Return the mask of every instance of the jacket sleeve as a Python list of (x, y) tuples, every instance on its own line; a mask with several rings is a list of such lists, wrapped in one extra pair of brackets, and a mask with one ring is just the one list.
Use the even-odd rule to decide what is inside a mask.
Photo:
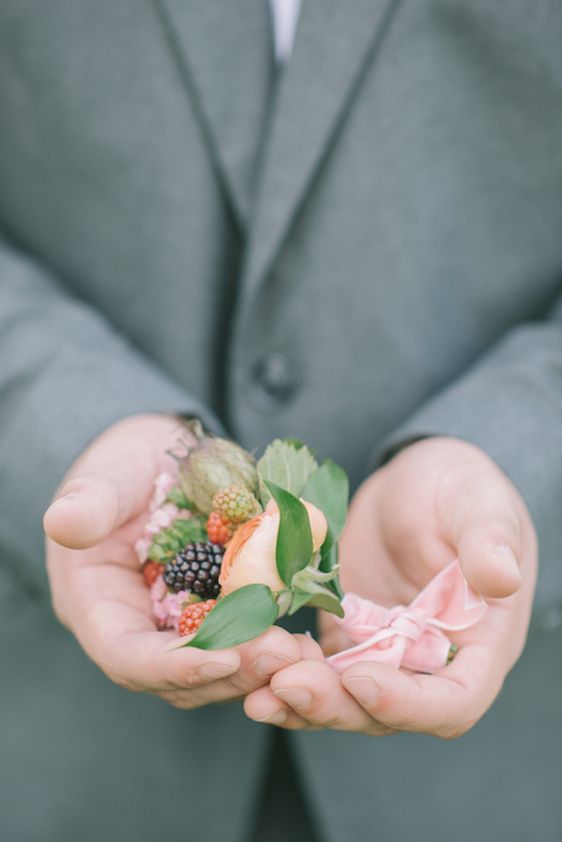
[(18, 253), (0, 240), (0, 564), (12, 566), (17, 577), (32, 590), (45, 589), (42, 515), (65, 471), (85, 446), (103, 430), (118, 420), (136, 413), (161, 412), (198, 415), (208, 427), (221, 427), (209, 411), (139, 352), (91, 307), (68, 296), (47, 271), (27, 256)]
[(524, 324), (513, 329), (466, 373), (430, 400), (389, 437), (377, 453), (377, 462), (385, 461), (403, 445), (425, 436), (444, 435), (466, 440), (478, 446), (494, 459), (519, 489), (529, 508), (538, 533), (541, 561), (536, 605), (538, 618), (546, 625), (560, 621), (562, 600), (562, 299), (548, 320)]

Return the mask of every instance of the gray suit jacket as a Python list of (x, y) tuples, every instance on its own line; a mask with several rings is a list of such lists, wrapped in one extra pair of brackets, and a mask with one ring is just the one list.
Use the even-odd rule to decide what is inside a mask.
[(246, 721), (236, 705), (185, 714), (114, 688), (90, 663), (48, 614), (40, 516), (67, 466), (95, 435), (121, 417), (148, 410), (196, 413), (254, 448), (279, 435), (293, 434), (346, 466), (356, 484), (393, 446), (435, 432), (471, 440), (492, 455), (522, 490), (538, 526), (542, 555), (534, 639), (494, 708), (468, 736), (452, 744), (409, 735), (381, 741), (335, 733), (295, 734), (292, 743), (318, 825), (327, 840), (552, 841), (560, 837), (562, 521), (562, 329), (559, 299), (562, 270), (562, 8), (559, 3), (488, 0), (304, 0), (294, 55), (281, 77), (274, 72), (266, 0), (3, 0), (0, 7), (0, 569), (2, 688), (0, 696), (0, 821), (10, 842), (99, 838), (243, 840), (251, 823), (269, 730)]

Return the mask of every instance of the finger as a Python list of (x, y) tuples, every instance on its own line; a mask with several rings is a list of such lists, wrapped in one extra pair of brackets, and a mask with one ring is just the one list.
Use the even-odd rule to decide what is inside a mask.
[(321, 652), (327, 657), (350, 647), (353, 643), (336, 621), (334, 616), (323, 611), (319, 611), (319, 625)]
[(462, 482), (459, 486), (456, 478), (454, 488), (450, 488), (440, 497), (440, 509), (445, 533), (455, 548), (464, 573), (471, 586), (484, 596), (492, 598), (506, 597), (516, 592), (522, 584), (521, 566), (522, 556), (522, 530), (516, 497), (503, 474), (491, 462), (488, 471), (485, 466), (462, 474)]
[(342, 676), (342, 683), (350, 695), (373, 717), (388, 727), (404, 731), (422, 732), (445, 738), (457, 737), (466, 732), (483, 714), (493, 702), (501, 687), (505, 672), (494, 660), (492, 652), (482, 645), (468, 645), (463, 647), (451, 665), (436, 675), (408, 674), (384, 664), (372, 662), (358, 663), (348, 668)]
[(255, 722), (277, 726), (292, 730), (313, 730), (313, 726), (293, 711), (290, 706), (275, 696), (270, 688), (266, 686), (254, 691), (247, 696), (244, 701), (244, 710), (246, 715)]
[(276, 674), (271, 680), (270, 687), (276, 697), (291, 707), (294, 712), (314, 726), (349, 731), (357, 731), (375, 734), (388, 733), (388, 728), (381, 728), (344, 688), (338, 675), (327, 663), (315, 661), (303, 661)]
[[(238, 647), (240, 658), (240, 669), (223, 682), (217, 682), (212, 694), (222, 694), (222, 699), (243, 696), (267, 684), (275, 673), (299, 661), (303, 656), (303, 648), (317, 656), (318, 643), (304, 635), (292, 635), (282, 628), (274, 626), (259, 637)], [(219, 695), (213, 695), (213, 700), (218, 700)]]
[(306, 660), (324, 660), (324, 655), (322, 649), (319, 644), (310, 634), (306, 633), (307, 634), (295, 634), (294, 637), (299, 644), (301, 653), (301, 659)]
[(222, 680), (215, 681), (212, 686), (205, 687), (203, 691), (186, 694), (175, 694), (180, 706), (187, 707), (211, 702), (231, 700), (242, 697), (268, 684), (273, 674), (281, 669), (286, 668), (301, 659), (301, 647), (297, 638), (282, 628), (274, 626), (258, 637), (238, 647), (237, 652), (240, 659), (240, 665), (238, 670)]
[(238, 651), (240, 658), (240, 669), (232, 679), (238, 688), (240, 692), (244, 693), (259, 687), (271, 678), (276, 672), (293, 664), (301, 659), (301, 646), (294, 636), (279, 626), (274, 626), (258, 637), (238, 647)]
[(74, 471), (64, 484), (44, 516), (44, 527), (48, 536), (57, 543), (72, 549), (82, 549), (94, 546), (102, 541), (117, 527), (128, 521), (132, 516), (145, 508), (152, 489), (152, 482), (157, 471), (155, 452), (150, 442), (137, 433), (118, 434), (114, 432), (100, 438), (84, 455)]
[(153, 630), (151, 622), (134, 607), (113, 600), (97, 601), (91, 606), (75, 632), (83, 647), (90, 656), (115, 683), (133, 690), (161, 691), (200, 687), (232, 675), (240, 668), (240, 656), (235, 649), (209, 651), (188, 647), (182, 647), (175, 632), (167, 633)]

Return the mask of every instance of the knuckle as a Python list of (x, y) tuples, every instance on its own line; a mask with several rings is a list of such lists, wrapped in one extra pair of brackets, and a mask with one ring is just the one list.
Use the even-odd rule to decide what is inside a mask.
[(111, 682), (120, 688), (132, 692), (142, 692), (148, 690), (148, 685), (141, 684), (117, 665), (106, 652), (94, 652), (90, 651), (89, 654), (92, 659)]
[(441, 725), (435, 730), (434, 735), (445, 741), (452, 741), (458, 739), (468, 733), (474, 726), (478, 720), (478, 718), (471, 718), (465, 720)]
[(193, 703), (185, 693), (173, 691), (168, 691), (164, 692), (161, 692), (154, 694), (176, 709), (185, 710), (189, 710), (194, 707)]
[(421, 731), (420, 723), (415, 716), (404, 716), (392, 724), (395, 724), (399, 731), (404, 732), (411, 733), (415, 733)]
[(255, 674), (243, 673), (237, 673), (228, 677), (229, 685), (231, 688), (233, 693), (243, 695), (267, 684), (267, 680)]
[(122, 689), (132, 692), (141, 692), (144, 688), (139, 687), (137, 684), (125, 676), (117, 673), (100, 664), (100, 667), (106, 676), (117, 686)]
[(342, 728), (343, 723), (340, 717), (336, 715), (331, 717), (327, 716), (323, 717), (321, 723), (324, 728), (335, 730)]
[(201, 677), (196, 669), (191, 669), (182, 675), (181, 682), (175, 681), (174, 683), (179, 686), (182, 686), (188, 689), (193, 689), (198, 687), (202, 685), (203, 681)]
[(331, 715), (327, 712), (323, 711), (320, 707), (312, 705), (307, 708), (299, 708), (299, 715), (305, 719), (309, 723), (317, 727), (320, 727), (328, 729), (335, 729), (340, 723), (340, 718), (336, 715)]
[[(373, 718), (385, 720), (387, 717), (391, 717), (396, 708), (396, 701), (388, 691), (381, 689), (380, 695), (377, 696), (370, 704), (365, 706), (368, 711)], [(403, 720), (405, 723), (406, 719)]]
[(381, 737), (394, 735), (401, 732), (397, 729), (393, 729), (389, 727), (379, 724), (374, 724), (367, 729), (365, 733), (369, 736), (374, 737)]

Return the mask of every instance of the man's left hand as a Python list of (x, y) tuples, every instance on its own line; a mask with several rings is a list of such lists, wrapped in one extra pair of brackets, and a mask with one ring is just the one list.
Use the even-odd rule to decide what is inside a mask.
[(327, 728), (381, 735), (402, 731), (422, 732), (445, 738), (460, 736), (473, 726), (493, 703), (507, 675), (521, 653), (527, 637), (537, 570), (537, 543), (530, 515), (518, 491), (497, 465), (479, 449), (457, 439), (431, 438), (407, 447), (367, 480), (354, 497), (340, 547), (343, 588), (387, 606), (409, 603), (434, 575), (457, 557), (468, 583), (487, 600), (489, 606), (483, 619), (472, 628), (449, 637), (460, 648), (452, 663), (432, 675), (416, 674), (372, 661), (357, 662), (340, 675), (324, 661), (324, 655), (351, 645), (330, 615), (321, 616), (321, 647), (310, 640), (305, 659), (276, 673), (269, 686), (256, 690), (245, 699), (245, 711), (250, 718), (292, 729)]

